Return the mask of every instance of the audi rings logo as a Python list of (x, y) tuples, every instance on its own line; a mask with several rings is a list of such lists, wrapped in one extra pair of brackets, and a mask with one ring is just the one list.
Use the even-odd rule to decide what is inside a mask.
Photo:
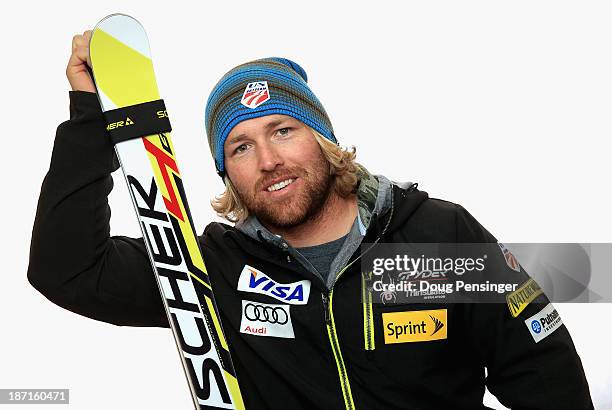
[(281, 307), (266, 306), (252, 303), (247, 303), (244, 308), (244, 315), (248, 320), (283, 325), (287, 323), (289, 319), (286, 311)]
[(247, 300), (242, 300), (242, 307), (241, 332), (256, 336), (261, 336), (285, 338), (295, 338), (290, 311), (290, 305), (276, 304), (270, 304)]

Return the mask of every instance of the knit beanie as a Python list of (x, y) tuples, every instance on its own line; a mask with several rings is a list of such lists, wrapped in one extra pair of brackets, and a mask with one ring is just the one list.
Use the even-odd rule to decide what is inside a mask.
[(214, 87), (208, 99), (205, 114), (205, 125), (210, 149), (215, 161), (217, 172), (222, 178), (225, 174), (224, 159), (224, 143), (231, 130), (239, 123), (246, 120), (274, 114), (283, 114), (293, 117), (314, 129), (330, 141), (337, 143), (331, 123), (323, 106), (307, 84), (307, 74), (300, 65), (288, 59), (273, 57), (244, 63), (227, 72)]

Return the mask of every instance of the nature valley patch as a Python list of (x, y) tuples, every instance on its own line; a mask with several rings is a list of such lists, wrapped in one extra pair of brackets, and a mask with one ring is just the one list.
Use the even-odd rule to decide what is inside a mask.
[(516, 317), (534, 300), (544, 292), (537, 283), (533, 279), (529, 279), (515, 291), (507, 295), (506, 299), (508, 307), (512, 316)]

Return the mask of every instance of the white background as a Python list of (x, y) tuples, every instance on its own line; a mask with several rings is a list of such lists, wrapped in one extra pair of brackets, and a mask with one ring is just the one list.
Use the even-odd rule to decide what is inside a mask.
[[(71, 409), (144, 408), (192, 408), (170, 330), (118, 327), (80, 317), (54, 305), (28, 285), (26, 278), (30, 236), (40, 185), (48, 167), (56, 126), (68, 118), (68, 84), (64, 74), (73, 34), (92, 28), (99, 19), (113, 12), (131, 13), (148, 29), (160, 89), (172, 119), (173, 136), (198, 232), (215, 217), (208, 200), (222, 191), (204, 136), (203, 115), (205, 101), (215, 82), (232, 66), (259, 57), (282, 56), (296, 60), (308, 72), (311, 87), (326, 107), (342, 145), (356, 145), (359, 161), (375, 173), (382, 173), (397, 181), (413, 180), (432, 196), (462, 204), (502, 242), (612, 242), (610, 162), (612, 95), (612, 9), (609, 3), (568, 1), (465, 2), (447, 1), (410, 3), (381, 1), (343, 5), (332, 2), (208, 2), (167, 2), (106, 0), (97, 2), (13, 2), (3, 5), (0, 90), (3, 133), (2, 260), (4, 265), (0, 287), (0, 388), (71, 388)], [(609, 338), (611, 305), (557, 305), (582, 358), (597, 409), (612, 408)], [(111, 196), (113, 234), (140, 236), (122, 176), (115, 174), (116, 187)], [(485, 403), (495, 407), (495, 400), (488, 395)]]

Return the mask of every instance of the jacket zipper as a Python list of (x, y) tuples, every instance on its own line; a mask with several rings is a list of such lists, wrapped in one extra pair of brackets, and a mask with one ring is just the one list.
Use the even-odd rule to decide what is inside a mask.
[(355, 408), (350, 385), (346, 368), (341, 352), (337, 337), (332, 308), (333, 294), (333, 286), (329, 294), (330, 295), (322, 294), (322, 298), (325, 311), (325, 319), (327, 331), (336, 363), (338, 372), (340, 379), (341, 388), (346, 409), (349, 410), (354, 410)]
[(366, 351), (372, 351), (375, 349), (374, 326), (373, 322), (372, 299), (372, 294), (371, 289), (368, 288), (368, 284), (371, 279), (372, 273), (362, 272), (362, 299), (364, 323), (364, 347)]
[(355, 410), (349, 379), (345, 364), (342, 356), (334, 321), (332, 301), (333, 301), (333, 293), (334, 287), (340, 277), (348, 268), (376, 245), (382, 237), (388, 228), (393, 215), (393, 192), (391, 193), (391, 208), (389, 217), (385, 226), (382, 232), (376, 239), (370, 248), (365, 251), (339, 271), (333, 284), (328, 294), (322, 293), (322, 298), (325, 315), (325, 321), (328, 335), (336, 363), (340, 380), (341, 388), (346, 409), (349, 410)]

